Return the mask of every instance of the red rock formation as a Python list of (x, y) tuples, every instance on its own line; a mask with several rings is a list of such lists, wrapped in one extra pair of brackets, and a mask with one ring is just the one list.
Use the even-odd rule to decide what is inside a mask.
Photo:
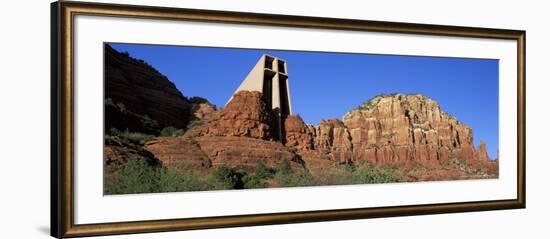
[(343, 123), (341, 121), (334, 119), (329, 120), (324, 120), (320, 122), (316, 129), (316, 133), (315, 146), (319, 151), (329, 156), (331, 160), (338, 162), (344, 162), (351, 161), (352, 153), (352, 145), (350, 133)]
[(263, 101), (261, 93), (255, 92), (242, 91), (237, 93), (224, 109), (213, 112), (208, 117), (204, 119), (202, 124), (190, 130), (181, 137), (160, 137), (148, 142), (145, 147), (167, 166), (178, 166), (182, 169), (199, 168), (208, 168), (212, 166), (224, 164), (229, 166), (246, 170), (253, 170), (260, 161), (270, 166), (274, 166), (283, 160), (290, 160), (292, 167), (303, 167), (303, 163), (297, 154), (279, 142), (271, 141), (270, 129), (268, 124), (269, 120), (269, 114)]
[(454, 118), (441, 110), (437, 102), (419, 94), (413, 95), (395, 94), (389, 95), (377, 96), (344, 116), (344, 123), (351, 133), (354, 151), (352, 160), (357, 162), (366, 161), (377, 164), (403, 166), (411, 166), (418, 163), (425, 166), (437, 167), (443, 162), (454, 156), (470, 163), (478, 159), (473, 144), (473, 135), (471, 129)]
[(487, 172), (491, 174), (498, 175), (499, 168), (498, 167), (498, 151), (495, 160), (491, 160), (491, 159), (486, 151), (486, 146), (485, 142), (481, 141), (476, 150), (476, 158), (478, 159), (475, 163), (474, 161), (473, 167)]
[(236, 94), (224, 109), (218, 110), (205, 99), (194, 97), (190, 99), (185, 98), (168, 79), (144, 61), (133, 58), (106, 45), (105, 50), (105, 82), (106, 86), (105, 107), (105, 123), (107, 131), (111, 127), (155, 134), (164, 127), (171, 126), (184, 129), (192, 119), (200, 123), (180, 137), (159, 137), (140, 145), (118, 138), (106, 138), (104, 150), (106, 170), (110, 172), (126, 162), (128, 158), (139, 156), (150, 159), (152, 164), (161, 164), (183, 171), (208, 169), (215, 165), (225, 164), (233, 167), (252, 170), (260, 160), (270, 166), (274, 166), (283, 160), (290, 160), (293, 167), (315, 168), (318, 173), (323, 174), (332, 169), (336, 164), (353, 162), (357, 164), (368, 163), (383, 166), (395, 166), (409, 170), (402, 171), (404, 177), (412, 181), (472, 178), (485, 178), (484, 172), (498, 176), (498, 160), (492, 161), (487, 154), (485, 143), (481, 142), (478, 148), (474, 149), (472, 129), (441, 110), (436, 102), (424, 96), (398, 94), (378, 96), (346, 114), (342, 121), (334, 119), (321, 121), (317, 127), (305, 124), (299, 116), (287, 116), (284, 122), (284, 144), (273, 141), (270, 114), (260, 92), (241, 91)]
[(165, 127), (170, 126), (178, 128), (184, 128), (189, 121), (191, 105), (171, 81), (147, 63), (141, 60), (135, 59), (124, 53), (120, 53), (108, 45), (105, 45), (105, 99), (120, 107), (112, 107), (112, 105), (107, 105), (106, 110), (105, 124), (108, 131), (112, 126), (121, 130), (128, 129), (131, 131), (144, 132), (154, 132)]
[(481, 141), (476, 150), (476, 155), (478, 160), (481, 161), (489, 162), (491, 160), (487, 152), (486, 151), (486, 146), (485, 142)]
[(297, 148), (300, 154), (308, 164), (328, 164), (323, 161), (330, 161), (334, 163), (348, 162), (363, 163), (367, 162), (378, 165), (408, 168), (418, 165), (430, 168), (440, 168), (451, 158), (457, 158), (471, 165), (477, 164), (476, 162), (489, 160), (484, 142), (476, 151), (473, 145), (473, 136), (471, 128), (465, 125), (441, 110), (436, 102), (422, 95), (410, 95), (396, 94), (376, 97), (345, 115), (342, 122), (338, 120), (324, 120), (315, 128), (306, 126), (299, 116), (291, 116), (285, 121), (286, 131), (286, 145)]
[[(311, 125), (306, 125), (303, 121), (301, 117), (297, 115), (289, 116), (285, 119), (285, 135), (286, 137), (285, 146), (295, 149), (301, 158), (309, 169), (316, 168), (330, 168), (334, 166), (334, 162), (330, 152), (318, 150), (317, 139), (317, 131), (315, 127)], [(331, 148), (329, 142), (327, 148)]]
[(260, 160), (267, 165), (273, 167), (283, 160), (289, 160), (294, 168), (302, 168), (303, 164), (297, 155), (288, 148), (277, 142), (247, 137), (227, 136), (203, 136), (194, 138), (184, 137), (158, 137), (146, 143), (145, 148), (161, 161), (163, 165), (184, 172), (191, 170), (207, 170), (213, 166), (224, 164), (230, 167), (253, 171)]
[(329, 169), (337, 164), (347, 162), (348, 157), (351, 157), (352, 151), (351, 139), (349, 133), (341, 121), (335, 120), (322, 121), (317, 128), (310, 125), (306, 125), (303, 121), (300, 116), (289, 116), (285, 121), (285, 129), (286, 141), (285, 146), (297, 149), (298, 153), (304, 161), (307, 167), (312, 168), (320, 168)]
[(147, 160), (150, 165), (157, 165), (161, 163), (161, 162), (157, 160), (153, 154), (145, 149), (140, 145), (132, 142), (128, 140), (116, 137), (109, 137), (104, 140), (104, 145), (103, 149), (104, 155), (104, 163), (106, 172), (111, 172), (117, 169), (126, 163), (128, 159), (133, 158), (143, 158)]
[(293, 115), (289, 116), (285, 119), (285, 138), (286, 136), (285, 145), (287, 146), (296, 148), (300, 150), (314, 150), (315, 129), (311, 126), (307, 126), (303, 121), (300, 116)]
[(224, 164), (236, 168), (240, 168), (246, 170), (253, 170), (260, 161), (264, 162), (268, 166), (275, 166), (283, 160), (289, 160), (292, 166), (302, 168), (302, 163), (297, 154), (291, 151), (281, 143), (259, 139), (246, 137), (226, 136), (208, 136), (196, 138), (200, 147), (211, 160), (214, 166)]
[(196, 120), (201, 120), (205, 119), (211, 115), (212, 113), (216, 111), (216, 110), (215, 106), (207, 102), (205, 103), (203, 103), (193, 104), (192, 110), (193, 118)]
[(155, 157), (161, 161), (164, 166), (167, 166), (184, 172), (188, 170), (192, 170), (203, 169), (211, 167), (212, 163), (208, 157), (201, 149), (198, 143), (192, 139), (181, 137), (157, 137), (145, 144), (145, 148), (152, 153)]
[(498, 174), (498, 163), (489, 160), (485, 144), (481, 143), (477, 150), (473, 147), (472, 130), (447, 114), (441, 111), (436, 102), (420, 95), (401, 95), (379, 96), (345, 115), (343, 122), (335, 119), (321, 121), (317, 127), (306, 125), (299, 116), (288, 116), (285, 120), (285, 145), (272, 140), (269, 125), (270, 120), (268, 111), (259, 92), (242, 92), (236, 94), (226, 108), (212, 113), (204, 119), (202, 124), (190, 130), (182, 137), (160, 137), (146, 143), (145, 148), (149, 151), (165, 165), (183, 170), (194, 169), (207, 169), (214, 165), (225, 165), (250, 171), (261, 161), (272, 167), (285, 159), (292, 162), (293, 167), (306, 167), (319, 176), (334, 169), (337, 164), (353, 162), (357, 164), (370, 163), (381, 166), (396, 166), (403, 170), (399, 172), (406, 179), (412, 181), (476, 178), (488, 178), (487, 173)]
[(192, 119), (190, 120), (200, 120), (198, 121), (205, 119), (211, 115), (211, 114), (217, 110), (216, 106), (210, 103), (207, 99), (199, 97), (191, 97), (189, 100), (192, 106), (191, 109)]
[(249, 137), (261, 139), (271, 139), (270, 126), (269, 127), (270, 120), (269, 113), (264, 102), (261, 98), (261, 93), (257, 92), (241, 91), (234, 95), (232, 100), (227, 104), (226, 108), (212, 113), (202, 124), (193, 128), (184, 135), (190, 137), (215, 136), (236, 136)]

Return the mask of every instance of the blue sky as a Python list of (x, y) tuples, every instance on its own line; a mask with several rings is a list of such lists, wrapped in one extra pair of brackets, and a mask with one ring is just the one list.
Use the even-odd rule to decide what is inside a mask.
[(307, 123), (316, 124), (322, 119), (341, 118), (345, 113), (378, 94), (385, 93), (421, 93), (439, 102), (442, 109), (474, 129), (475, 146), (482, 140), (486, 142), (489, 155), (494, 159), (498, 149), (498, 60), (432, 57), (400, 56), (360, 54), (241, 49), (171, 46), (131, 44), (111, 44), (116, 50), (129, 52), (132, 57), (145, 60), (172, 81), (186, 97), (197, 96), (206, 98), (215, 105), (223, 107), (227, 101), (263, 53), (279, 57), (287, 61), (293, 113), (300, 115)]

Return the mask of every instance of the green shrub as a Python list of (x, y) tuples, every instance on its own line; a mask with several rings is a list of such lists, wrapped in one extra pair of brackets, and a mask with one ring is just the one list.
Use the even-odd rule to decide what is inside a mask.
[(208, 103), (210, 102), (206, 99), (201, 97), (195, 96), (192, 97), (188, 99), (190, 103), (195, 104)]
[(175, 127), (170, 126), (163, 128), (160, 132), (160, 136), (169, 137), (179, 136), (183, 134), (183, 130), (175, 128)]
[(337, 173), (331, 175), (329, 180), (316, 179), (307, 169), (292, 169), (289, 160), (283, 160), (273, 169), (260, 162), (256, 166), (255, 172), (251, 174), (233, 169), (226, 165), (221, 165), (216, 168), (207, 176), (202, 177), (192, 171), (182, 174), (175, 169), (162, 167), (151, 164), (152, 160), (142, 157), (133, 157), (128, 160), (126, 164), (114, 172), (114, 176), (105, 180), (105, 194), (120, 194), (191, 191), (263, 188), (268, 187), (268, 179), (273, 181), (280, 187), (314, 186), (321, 185), (373, 184), (396, 182), (403, 182), (402, 178), (394, 173), (391, 169), (375, 167), (371, 165), (359, 168), (352, 164), (341, 166)]
[(267, 183), (260, 177), (256, 175), (244, 175), (246, 176), (242, 177), (242, 181), (245, 189), (261, 188), (265, 188), (267, 187)]
[(125, 131), (121, 131), (116, 128), (112, 127), (111, 129), (110, 127), (109, 134), (112, 136), (116, 136), (118, 137), (127, 139), (135, 143), (140, 144), (141, 144), (150, 139), (154, 137), (151, 135), (146, 134), (137, 132), (130, 132), (127, 128)]
[(116, 128), (115, 127), (111, 127), (109, 130), (109, 134), (113, 136), (119, 136), (122, 132)]
[(319, 182), (311, 174), (308, 169), (303, 169), (297, 172), (293, 171), (290, 161), (286, 159), (280, 161), (275, 168), (275, 173), (273, 177), (281, 187), (311, 186), (319, 185)]
[(192, 172), (188, 172), (182, 176), (183, 178), (183, 182), (179, 191), (198, 191), (211, 190), (210, 188), (209, 190), (207, 183), (203, 180), (200, 179), (200, 176)]
[(116, 176), (113, 178), (105, 182), (105, 194), (122, 194), (145, 193), (149, 193), (158, 191), (158, 180), (157, 167), (151, 166), (147, 163), (147, 159), (140, 157), (129, 158), (126, 164), (116, 171)]
[(158, 189), (156, 189), (160, 192), (171, 192), (182, 191), (181, 186), (182, 184), (183, 186), (183, 178), (176, 170), (164, 168), (162, 168), (158, 170)]
[(349, 173), (354, 172), (357, 168), (357, 166), (355, 164), (351, 163), (344, 163), (346, 164), (341, 164), (337, 166), (340, 170), (342, 170), (347, 173)]
[(187, 173), (182, 175), (177, 171), (173, 169), (163, 168), (159, 169), (159, 173), (158, 192), (173, 192), (196, 191), (207, 190), (204, 182), (199, 179), (199, 176), (192, 172)]
[(396, 175), (389, 169), (383, 169), (370, 165), (366, 167), (358, 168), (349, 166), (345, 168), (343, 173), (336, 175), (334, 183), (338, 185), (355, 184), (377, 184), (381, 183), (402, 182), (403, 180), (402, 178)]
[(235, 171), (229, 167), (225, 165), (221, 165), (216, 168), (209, 176), (207, 180), (208, 187), (212, 190), (233, 189), (235, 189), (238, 182), (238, 178)]
[(292, 168), (289, 160), (285, 159), (284, 159), (278, 163), (276, 167), (276, 171), (277, 173), (286, 174), (292, 174)]
[(283, 171), (278, 171), (274, 176), (274, 178), (278, 183), (281, 187), (289, 187), (308, 186), (312, 186), (319, 185), (319, 181), (315, 179), (308, 170), (304, 169), (299, 172), (293, 173), (286, 173)]
[(121, 112), (125, 112), (126, 111), (126, 107), (125, 106), (122, 102), (119, 102), (115, 104)]
[(181, 174), (174, 169), (156, 166), (152, 166), (148, 163), (148, 159), (139, 157), (129, 159), (126, 164), (116, 171), (115, 176), (111, 179), (105, 181), (105, 194), (125, 194), (144, 193), (167, 192), (199, 191), (206, 190), (211, 190), (206, 183), (196, 174), (192, 172)]
[(393, 174), (390, 170), (386, 169), (379, 169), (372, 166), (367, 167), (356, 170), (352, 175), (359, 183), (368, 183), (375, 184), (380, 183), (401, 182), (402, 180), (401, 178)]
[(105, 102), (104, 100), (105, 105), (113, 105), (114, 106), (115, 105), (113, 100), (111, 99), (113, 98), (105, 98)]
[(124, 131), (119, 133), (118, 136), (124, 138), (125, 138), (137, 144), (142, 144), (146, 141), (147, 141), (154, 137), (151, 135), (146, 134), (137, 132), (131, 132), (127, 129)]
[(152, 119), (147, 115), (143, 115), (142, 117), (141, 115), (141, 120), (140, 120), (144, 127), (153, 129), (159, 127), (159, 125), (157, 121)]
[(266, 179), (272, 177), (274, 174), (274, 170), (270, 168), (262, 161), (261, 161), (257, 163), (254, 174), (258, 177), (262, 179)]
[(189, 122), (186, 128), (186, 130), (189, 130), (193, 128), (202, 124), (203, 123), (199, 120), (193, 120)]

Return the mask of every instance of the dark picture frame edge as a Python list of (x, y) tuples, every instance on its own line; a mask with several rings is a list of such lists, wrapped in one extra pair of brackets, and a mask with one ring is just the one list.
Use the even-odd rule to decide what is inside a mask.
[[(51, 207), (51, 236), (58, 238), (170, 231), (297, 223), (387, 217), (510, 209), (526, 208), (525, 134), (526, 80), (526, 32), (522, 30), (512, 30), (421, 24), (296, 16), (234, 12), (160, 7), (60, 1), (51, 3), (51, 168), (51, 193), (50, 197)], [(219, 22), (245, 24), (366, 31), (445, 36), (454, 36), (496, 39), (507, 39), (517, 41), (517, 147), (517, 199), (400, 206), (327, 210), (214, 217), (89, 224), (74, 224), (73, 173), (73, 93), (73, 19), (76, 14), (85, 15), (111, 16), (158, 19)]]
[(60, 211), (60, 190), (59, 188), (60, 180), (59, 168), (61, 160), (59, 156), (60, 147), (59, 129), (61, 128), (59, 124), (59, 103), (60, 101), (58, 92), (60, 84), (59, 79), (59, 70), (60, 65), (58, 61), (59, 57), (59, 49), (58, 45), (59, 33), (58, 8), (59, 4), (56, 2), (50, 3), (50, 236), (61, 238), (60, 227), (63, 224), (59, 221)]

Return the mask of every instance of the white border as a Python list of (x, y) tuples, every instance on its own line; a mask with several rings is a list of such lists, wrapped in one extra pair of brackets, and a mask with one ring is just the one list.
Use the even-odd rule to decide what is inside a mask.
[[(516, 199), (517, 154), (516, 113), (516, 42), (509, 40), (496, 40), (449, 37), (311, 29), (173, 21), (148, 20), (76, 15), (74, 28), (75, 72), (75, 130), (74, 199), (76, 224), (228, 215), (386, 206), (510, 199)], [(151, 194), (141, 195), (103, 196), (102, 188), (103, 114), (103, 88), (103, 42), (123, 42), (157, 44), (235, 47), (248, 48), (391, 54), (466, 57), (499, 59), (499, 113), (500, 173), (499, 179), (443, 182), (432, 182), (374, 185), (340, 186), (249, 190)]]

